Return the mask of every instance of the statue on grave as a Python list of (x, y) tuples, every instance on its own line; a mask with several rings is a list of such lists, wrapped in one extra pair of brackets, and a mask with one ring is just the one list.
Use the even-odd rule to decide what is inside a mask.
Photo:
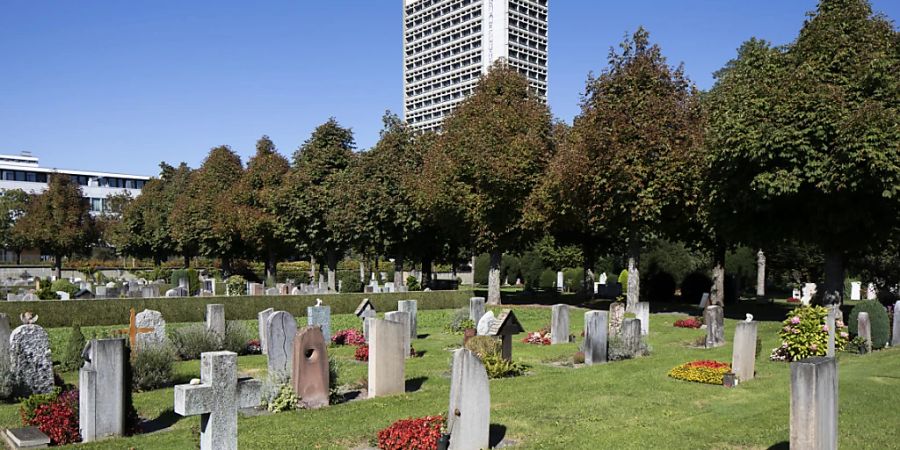
[(27, 311), (21, 314), (20, 315), (20, 319), (24, 325), (28, 325), (35, 324), (39, 317), (38, 315), (35, 315), (31, 312)]

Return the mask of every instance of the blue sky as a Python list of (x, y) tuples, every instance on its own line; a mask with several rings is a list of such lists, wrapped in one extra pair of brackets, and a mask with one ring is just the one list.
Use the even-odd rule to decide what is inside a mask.
[[(315, 127), (332, 116), (355, 131), (360, 150), (375, 144), (386, 108), (402, 114), (401, 0), (248, 1), (56, 1), (0, 0), (0, 154), (31, 150), (45, 166), (156, 175), (160, 161), (198, 166), (211, 147), (227, 143), (247, 160), (259, 135), (269, 134), (283, 154), (291, 155)], [(683, 61), (688, 75), (704, 90), (713, 84), (712, 73), (734, 56), (736, 47), (753, 35), (780, 44), (793, 40), (815, 0), (720, 0), (644, 1), (550, 0), (549, 101), (554, 114), (569, 122), (576, 113), (587, 73), (603, 69), (609, 48), (642, 24), (673, 65)], [(874, 8), (895, 20), (900, 18), (900, 1), (873, 0)]]

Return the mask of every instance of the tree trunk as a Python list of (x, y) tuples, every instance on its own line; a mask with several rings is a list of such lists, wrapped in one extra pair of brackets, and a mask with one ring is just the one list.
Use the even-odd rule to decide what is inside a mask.
[(721, 243), (717, 243), (714, 252), (713, 260), (712, 279), (713, 283), (711, 288), (710, 297), (710, 304), (724, 306), (725, 296), (725, 263), (726, 249), (725, 245)]
[(432, 276), (432, 256), (427, 256), (422, 258), (422, 276), (421, 287), (424, 291), (425, 288), (430, 288)]
[(232, 275), (232, 271), (231, 260), (228, 258), (222, 258), (221, 261), (223, 276), (223, 278), (227, 278), (226, 279)]
[(275, 252), (269, 249), (267, 256), (266, 263), (266, 275), (267, 281), (271, 280), (272, 288), (277, 282), (277, 262)]
[(327, 278), (328, 286), (329, 290), (333, 292), (337, 292), (336, 272), (338, 260), (336, 251), (329, 250), (326, 255), (327, 269)]
[(17, 250), (16, 253), (16, 265), (21, 265), (21, 258), (22, 250)]
[(184, 256), (183, 254), (183, 265), (185, 269), (191, 268), (190, 267), (190, 255), (185, 254)]
[(405, 280), (403, 276), (404, 260), (402, 255), (398, 255), (395, 260), (394, 273), (394, 279), (395, 287), (400, 287), (405, 286)]
[(757, 276), (756, 295), (760, 297), (765, 296), (765, 285), (766, 259), (764, 253), (762, 249), (760, 249), (757, 254)]
[(487, 303), (493, 305), (497, 305), (501, 304), (500, 285), (500, 269), (502, 256), (501, 252), (495, 250), (490, 253), (490, 261), (488, 291)]
[(826, 251), (825, 257), (824, 284), (824, 289), (822, 299), (822, 303), (827, 305), (834, 304), (842, 304), (844, 273), (844, 258), (842, 252)]
[(55, 258), (55, 268), (56, 276), (57, 280), (62, 279), (62, 255), (56, 253)]
[(627, 293), (626, 300), (626, 312), (634, 312), (639, 301), (640, 287), (640, 274), (639, 270), (640, 256), (640, 244), (634, 236), (629, 245), (628, 268)]
[(310, 256), (310, 264), (309, 275), (310, 283), (311, 285), (315, 285), (317, 281), (316, 260), (314, 256)]

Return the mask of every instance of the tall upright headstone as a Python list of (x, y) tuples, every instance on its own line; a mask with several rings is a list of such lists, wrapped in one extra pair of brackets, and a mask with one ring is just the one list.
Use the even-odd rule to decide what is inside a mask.
[(490, 393), (488, 376), (485, 368), (476, 355), (469, 350), (463, 348), (454, 351), (453, 356), (450, 393), (447, 424), (450, 431), (450, 438), (449, 449), (456, 450), (485, 449), (489, 448), (490, 414)]
[(267, 326), (268, 368), (269, 374), (278, 377), (285, 377), (289, 375), (292, 368), (293, 348), (294, 338), (297, 332), (297, 326), (295, 318), (289, 313), (284, 311), (277, 311), (269, 317)]
[(586, 365), (598, 364), (607, 362), (608, 338), (608, 319), (609, 315), (607, 311), (587, 311), (584, 316), (585, 325), (584, 350), (584, 360)]
[(206, 327), (208, 331), (220, 337), (224, 337), (226, 325), (224, 304), (207, 304), (206, 321)]
[(268, 334), (267, 330), (269, 317), (274, 313), (274, 308), (268, 308), (258, 313), (258, 331), (260, 344), (261, 354), (268, 354), (267, 345)]
[(609, 335), (614, 336), (620, 334), (624, 319), (625, 319), (626, 305), (622, 302), (614, 302), (610, 304), (609, 317)]
[(634, 311), (636, 318), (641, 321), (641, 334), (645, 336), (649, 335), (650, 311), (650, 306), (649, 302), (638, 302), (635, 306), (635, 311)]
[(330, 306), (319, 304), (313, 306), (307, 307), (307, 322), (308, 326), (317, 326), (321, 328), (326, 342), (330, 342), (331, 336), (331, 310)]
[(326, 342), (321, 328), (317, 326), (307, 326), (294, 337), (291, 383), (295, 393), (300, 399), (304, 407), (313, 409), (327, 406), (329, 402), (329, 362)]
[(175, 385), (174, 398), (174, 411), (181, 416), (200, 415), (200, 450), (237, 450), (238, 420), (238, 409), (259, 406), (261, 398), (261, 382), (253, 379), (238, 379), (237, 374), (237, 354), (227, 351), (202, 353), (201, 358), (201, 373), (200, 384)]
[(11, 330), (8, 316), (4, 313), (0, 313), (0, 353), (1, 357), (6, 357), (9, 353), (10, 336)]
[(719, 347), (725, 345), (724, 326), (724, 309), (719, 305), (709, 305), (704, 312), (704, 322), (707, 328), (706, 348), (712, 348)]
[(126, 414), (125, 407), (126, 394), (125, 389), (125, 339), (112, 339), (90, 340), (83, 353), (85, 362), (79, 373), (79, 425), (82, 442), (90, 442), (106, 438), (124, 435)]
[(562, 271), (558, 271), (557, 274), (557, 278), (556, 287), (559, 292), (564, 292), (565, 288), (564, 281), (564, 274)]
[(485, 297), (472, 297), (469, 301), (469, 319), (477, 323), (485, 313)]
[(828, 329), (826, 356), (833, 357), (835, 356), (835, 335), (837, 331), (836, 328), (836, 311), (839, 306), (837, 305), (829, 305), (827, 308), (826, 325)]
[(392, 311), (394, 312), (388, 312), (384, 314), (384, 320), (400, 323), (403, 327), (406, 333), (406, 335), (402, 338), (402, 342), (404, 350), (404, 354), (406, 357), (410, 357), (411, 346), (411, 342), (409, 330), (410, 326), (410, 314), (406, 312)]
[(894, 310), (892, 332), (892, 339), (891, 346), (900, 346), (900, 301), (897, 301), (894, 306)]
[(756, 291), (756, 295), (761, 297), (765, 296), (766, 262), (766, 258), (764, 253), (762, 249), (760, 249), (757, 254), (757, 270)]
[(736, 324), (733, 342), (732, 371), (741, 382), (752, 380), (755, 375), (756, 347), (757, 335), (757, 322), (753, 321), (743, 321)]
[(562, 304), (557, 304), (552, 306), (551, 331), (551, 345), (567, 343), (569, 342), (569, 312), (568, 305)]
[(641, 352), (641, 335), (640, 331), (641, 327), (639, 319), (634, 319), (628, 318), (623, 321), (620, 337), (624, 347), (629, 355), (632, 357), (640, 356)]
[(24, 395), (50, 392), (54, 386), (54, 380), (49, 336), (43, 328), (33, 323), (25, 323), (12, 331), (9, 340), (10, 368), (15, 379), (24, 391)]
[(417, 332), (417, 300), (403, 300), (398, 302), (398, 311), (408, 313), (410, 316), (409, 320), (410, 328), (410, 335), (411, 339), (416, 339), (418, 335)]
[(813, 357), (791, 363), (790, 446), (791, 450), (836, 450), (838, 433), (838, 368), (834, 357)]
[(370, 330), (369, 357), (368, 366), (368, 398), (398, 394), (405, 392), (405, 358), (403, 346), (403, 340), (404, 336), (408, 337), (408, 333), (402, 323), (387, 320), (371, 319)]
[(859, 312), (857, 319), (857, 326), (858, 336), (862, 338), (865, 342), (866, 352), (868, 353), (872, 351), (871, 325), (868, 312)]

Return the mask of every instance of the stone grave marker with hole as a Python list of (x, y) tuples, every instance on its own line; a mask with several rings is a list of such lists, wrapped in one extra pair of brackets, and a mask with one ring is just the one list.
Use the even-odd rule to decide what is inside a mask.
[(237, 374), (237, 353), (222, 351), (202, 353), (201, 358), (201, 373), (200, 384), (175, 385), (174, 398), (174, 411), (181, 416), (201, 415), (200, 442), (200, 450), (237, 450), (238, 409), (259, 406), (261, 398), (261, 382), (253, 379), (238, 379)]
[(513, 312), (507, 308), (501, 312), (493, 323), (488, 333), (489, 336), (499, 337), (501, 340), (501, 355), (504, 360), (508, 361), (512, 361), (512, 336), (525, 331)]
[(293, 347), (294, 352), (292, 366), (291, 383), (295, 393), (299, 397), (302, 404), (305, 408), (314, 409), (327, 406), (329, 402), (329, 365), (326, 342), (320, 326), (307, 326), (295, 336)]
[(125, 407), (125, 339), (118, 339), (89, 340), (82, 355), (85, 361), (79, 372), (79, 425), (83, 443), (124, 435), (126, 414)]
[(464, 348), (453, 351), (450, 394), (447, 425), (450, 436), (449, 449), (454, 450), (485, 449), (489, 448), (490, 426), (490, 387), (488, 377), (485, 368), (477, 356), (472, 352)]
[(405, 393), (405, 358), (403, 344), (403, 337), (408, 337), (408, 333), (402, 323), (377, 319), (368, 319), (371, 321), (370, 328), (370, 336), (368, 370), (368, 397), (370, 398)]

